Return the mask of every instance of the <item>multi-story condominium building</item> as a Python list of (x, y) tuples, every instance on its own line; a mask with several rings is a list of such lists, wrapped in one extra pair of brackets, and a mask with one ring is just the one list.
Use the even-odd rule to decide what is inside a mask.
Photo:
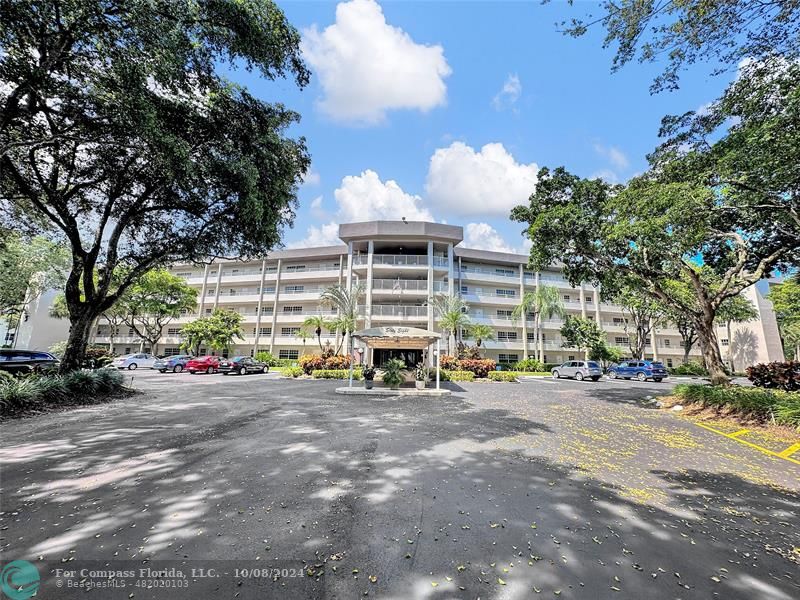
[[(359, 311), (362, 328), (399, 325), (437, 331), (436, 316), (426, 300), (435, 294), (460, 295), (468, 304), (471, 321), (492, 326), (496, 339), (482, 342), (486, 356), (508, 364), (524, 357), (526, 344), (529, 356), (535, 356), (533, 318), (514, 320), (511, 313), (524, 294), (542, 284), (558, 287), (566, 313), (596, 320), (608, 334), (608, 342), (629, 354), (625, 322), (627, 316), (620, 307), (600, 301), (599, 290), (589, 285), (571, 286), (556, 267), (537, 273), (527, 267), (527, 255), (462, 248), (463, 227), (429, 222), (377, 221), (340, 225), (342, 245), (277, 251), (260, 260), (216, 260), (207, 265), (174, 265), (171, 270), (198, 290), (197, 312), (183, 315), (169, 324), (158, 347), (150, 350), (158, 354), (179, 353), (181, 326), (220, 307), (242, 314), (245, 338), (237, 341), (230, 352), (249, 355), (265, 349), (278, 357), (292, 359), (306, 352), (320, 352), (316, 340), (298, 338), (304, 319), (310, 315), (335, 316), (335, 311), (320, 304), (320, 293), (331, 285), (362, 283), (366, 288)], [(732, 354), (738, 370), (751, 363), (783, 359), (775, 318), (769, 304), (754, 286), (745, 292), (761, 314), (758, 320), (734, 326), (732, 339), (728, 339), (725, 327), (719, 330), (723, 358)], [(660, 359), (668, 365), (679, 365), (685, 353), (677, 330), (669, 326), (656, 327), (647, 344), (647, 357)], [(582, 356), (576, 348), (565, 348), (559, 332), (564, 320), (555, 318), (543, 321), (543, 350), (545, 362), (558, 363)], [(139, 350), (140, 342), (124, 326), (115, 337), (114, 352), (123, 353)], [(109, 344), (108, 325), (101, 323), (97, 326), (95, 342)], [(363, 358), (379, 364), (393, 351), (377, 350)], [(322, 342), (336, 343), (335, 332), (323, 331)], [(422, 357), (410, 350), (403, 357), (413, 363)], [(690, 356), (700, 359), (699, 348), (693, 348)]]

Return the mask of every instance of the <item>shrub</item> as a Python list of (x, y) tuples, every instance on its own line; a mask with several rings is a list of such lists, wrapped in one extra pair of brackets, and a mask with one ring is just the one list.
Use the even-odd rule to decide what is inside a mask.
[(453, 370), (451, 371), (441, 371), (441, 375), (440, 380), (447, 381), (474, 381), (475, 377), (474, 373), (470, 371)]
[(266, 351), (260, 351), (256, 353), (254, 358), (258, 361), (266, 364), (272, 367), (278, 366), (278, 359), (273, 356), (270, 352)]
[(123, 386), (124, 377), (118, 369), (112, 368), (103, 368), (97, 370), (94, 374), (97, 390), (99, 392), (103, 394), (108, 394), (114, 392)]
[(561, 365), (561, 363), (544, 363), (543, 368), (545, 372), (550, 372), (555, 368)]
[(477, 378), (486, 377), (489, 372), (494, 372), (497, 363), (492, 359), (480, 359), (476, 360), (472, 359), (464, 359), (459, 361), (458, 362), (458, 369), (462, 371), (471, 371)]
[(16, 378), (10, 372), (2, 370), (0, 370), (0, 384), (1, 384), (7, 381), (12, 381)]
[(707, 370), (700, 363), (694, 362), (689, 362), (673, 368), (669, 368), (668, 371), (671, 375), (686, 376), (707, 376), (708, 374)]
[(439, 359), (439, 363), (440, 369), (447, 370), (458, 370), (458, 365), (459, 359), (451, 355), (441, 355)]
[(488, 373), (488, 378), (493, 381), (510, 382), (517, 382), (517, 377), (519, 374), (519, 372), (513, 371), (494, 371)]
[(784, 362), (760, 363), (747, 368), (747, 377), (756, 386), (766, 388), (778, 389), (786, 391), (796, 391), (800, 390), (800, 362), (796, 361), (788, 361)]
[(406, 368), (405, 362), (399, 359), (390, 359), (383, 366), (384, 371), (382, 379), (385, 385), (392, 387), (399, 386), (403, 381), (402, 371)]
[(281, 368), (281, 372), (284, 377), (289, 377), (296, 378), (304, 374), (303, 369), (299, 366), (286, 366)]
[(733, 386), (726, 387), (695, 384), (680, 384), (675, 387), (673, 394), (688, 402), (695, 402), (707, 406), (720, 407), (727, 406), (743, 414), (755, 416), (764, 420), (774, 417), (776, 423), (788, 425), (800, 428), (800, 393), (751, 387)]
[(343, 355), (333, 355), (324, 358), (324, 369), (328, 370), (349, 369), (350, 363), (350, 357)]
[(38, 378), (14, 379), (0, 383), (0, 413), (4, 416), (17, 413), (25, 412), (36, 409), (42, 406), (43, 402), (41, 397), (42, 387), (43, 387)]
[(298, 364), (303, 370), (305, 374), (312, 374), (313, 371), (318, 370), (323, 370), (325, 367), (325, 360), (323, 357), (316, 355), (303, 355), (298, 359)]
[[(347, 369), (339, 369), (335, 370), (323, 369), (314, 370), (311, 374), (313, 379), (349, 379), (349, 368)], [(354, 380), (362, 380), (363, 375), (360, 369), (354, 369), (353, 374)]]
[(83, 363), (84, 368), (101, 368), (108, 365), (113, 361), (114, 357), (113, 353), (106, 348), (101, 346), (88, 346), (86, 350)]
[(98, 382), (93, 372), (77, 370), (70, 372), (63, 376), (64, 383), (70, 393), (74, 396), (93, 397), (98, 391)]
[(523, 359), (524, 360), (519, 361), (513, 365), (513, 370), (520, 372), (541, 372), (545, 371), (545, 367), (543, 363), (536, 359), (533, 358)]

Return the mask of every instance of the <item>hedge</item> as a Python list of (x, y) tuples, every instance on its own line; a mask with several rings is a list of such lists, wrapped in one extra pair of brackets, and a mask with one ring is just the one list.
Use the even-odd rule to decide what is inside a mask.
[(7, 379), (0, 379), (0, 417), (18, 416), (26, 413), (39, 411), (47, 408), (105, 402), (126, 389), (123, 383), (123, 376), (117, 369), (106, 368), (90, 371), (74, 371), (65, 375), (30, 375), (26, 377)]
[[(318, 369), (311, 372), (312, 379), (349, 379), (349, 369)], [(358, 380), (362, 379), (362, 373), (360, 369), (354, 369), (353, 374), (354, 379)]]
[(707, 376), (708, 374), (707, 370), (700, 364), (696, 362), (687, 362), (689, 363), (682, 364), (676, 367), (671, 367), (667, 369), (670, 375), (683, 376)]
[(517, 377), (519, 373), (515, 371), (494, 371), (489, 373), (488, 374), (488, 378), (493, 381), (510, 382), (518, 382)]
[(298, 366), (287, 366), (281, 368), (281, 372), (283, 376), (288, 377), (296, 378), (304, 374), (304, 372), (302, 368)]
[(786, 392), (778, 390), (770, 390), (754, 387), (732, 386), (725, 387), (719, 386), (710, 386), (699, 384), (679, 384), (673, 390), (674, 395), (688, 402), (700, 403), (704, 406), (723, 407), (729, 407), (745, 415), (753, 416), (763, 420), (769, 420), (774, 419), (777, 424), (788, 425), (800, 429), (800, 392)]
[[(470, 371), (452, 370), (440, 370), (440, 381), (474, 381), (475, 377), (474, 373)], [(435, 380), (435, 373), (433, 377)]]

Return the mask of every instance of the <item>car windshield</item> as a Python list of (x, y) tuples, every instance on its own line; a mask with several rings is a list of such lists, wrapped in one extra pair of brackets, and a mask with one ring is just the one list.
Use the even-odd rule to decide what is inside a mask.
[(243, 361), (245, 357), (244, 357), (238, 356), (240, 357), (234, 357), (231, 359), (231, 362), (238, 362)]

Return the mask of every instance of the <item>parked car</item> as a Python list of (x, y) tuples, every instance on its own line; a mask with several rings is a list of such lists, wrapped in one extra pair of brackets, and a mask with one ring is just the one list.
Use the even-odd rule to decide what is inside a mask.
[(112, 362), (113, 366), (122, 369), (134, 370), (138, 368), (151, 368), (157, 357), (151, 354), (145, 353), (138, 353), (136, 354), (131, 354), (119, 357)]
[(220, 363), (219, 357), (208, 355), (206, 356), (194, 357), (187, 361), (185, 368), (190, 374), (201, 373), (213, 374), (218, 371)]
[(47, 372), (56, 370), (59, 365), (58, 359), (53, 355), (49, 353), (40, 351), (7, 349), (0, 349), (0, 370), (8, 372), (14, 375), (26, 374), (34, 372)]
[(158, 370), (162, 373), (169, 371), (174, 373), (178, 373), (184, 370), (188, 361), (193, 357), (190, 355), (172, 355), (157, 359), (153, 364), (152, 368)]
[(598, 362), (591, 361), (568, 361), (557, 367), (552, 370), (552, 376), (555, 380), (562, 377), (573, 378), (579, 381), (589, 378), (593, 381), (598, 381), (602, 376), (602, 370)]
[(650, 378), (655, 382), (659, 382), (668, 376), (668, 372), (662, 363), (657, 361), (643, 360), (629, 360), (618, 364), (609, 368), (607, 374), (610, 379), (619, 378), (630, 379), (634, 378), (640, 381), (645, 381)]
[(232, 373), (243, 375), (250, 373), (266, 373), (270, 370), (267, 364), (250, 357), (241, 356), (237, 356), (230, 359), (223, 360), (219, 365), (219, 371), (226, 375)]

